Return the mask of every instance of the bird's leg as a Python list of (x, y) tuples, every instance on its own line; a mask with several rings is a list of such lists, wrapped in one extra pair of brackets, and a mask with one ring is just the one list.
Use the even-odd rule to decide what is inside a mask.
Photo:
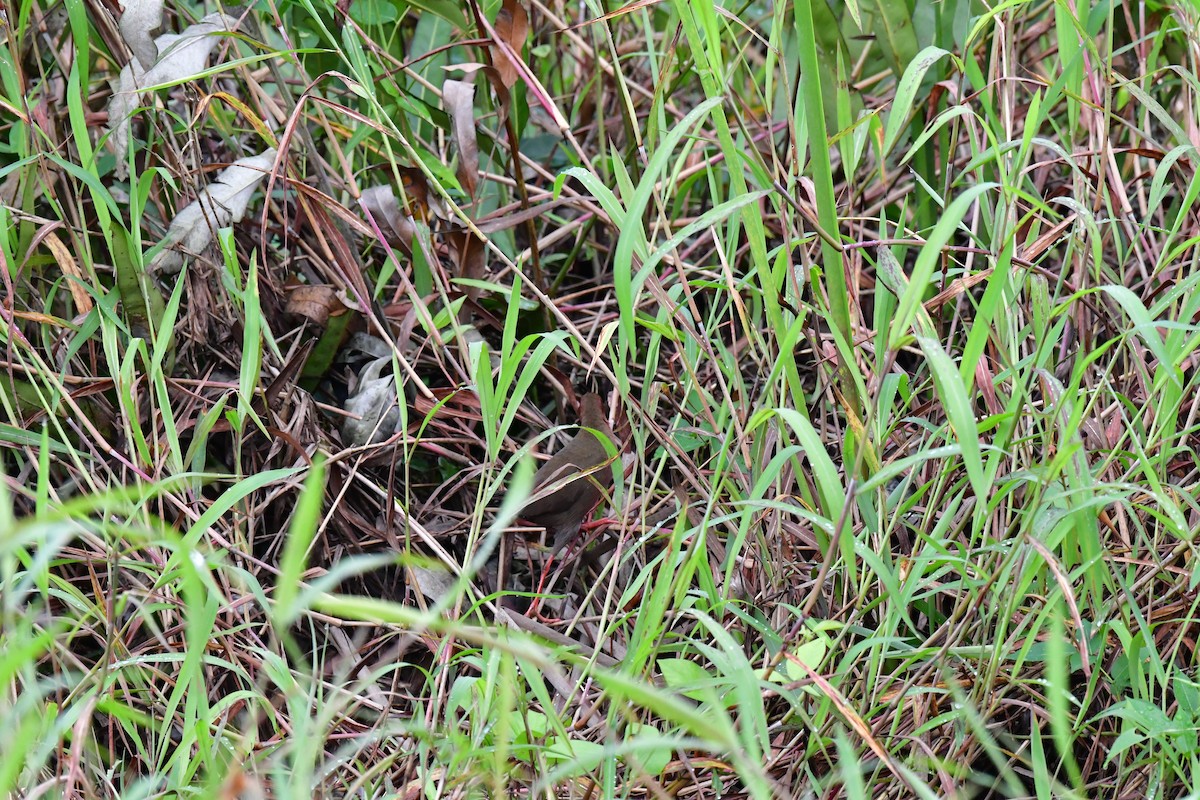
[(530, 616), (540, 619), (540, 606), (543, 594), (548, 591), (556, 583), (565, 565), (573, 560), (569, 556), (570, 542), (566, 545), (567, 555), (559, 565), (555, 555), (564, 549), (560, 546), (551, 550), (548, 558), (542, 569), (535, 594), (537, 595), (534, 599), (530, 609)]
[(529, 610), (528, 615), (535, 619), (543, 620), (540, 609), (544, 589), (550, 568), (553, 566), (553, 557), (543, 566), (543, 568)]
[[(566, 583), (567, 590), (574, 586), (580, 566), (592, 566), (599, 573), (602, 567), (594, 554), (588, 551), (588, 547), (597, 537), (596, 530), (611, 526), (615, 520), (607, 518), (583, 523), (581, 529), (588, 534), (581, 537), (574, 535), (565, 538), (567, 542), (552, 549), (550, 558), (543, 569), (537, 592), (539, 595), (553, 587), (569, 563), (572, 568)], [(534, 603), (532, 615), (540, 603), (539, 597)], [(565, 554), (560, 563), (556, 556), (560, 552)], [(558, 564), (558, 569), (551, 574), (551, 568)], [(573, 550), (577, 545), (579, 550)]]
[[(570, 536), (564, 545), (554, 547), (550, 552), (550, 556), (543, 568), (537, 591), (538, 596), (550, 591), (557, 582), (568, 565), (573, 567), (566, 585), (568, 591), (574, 583), (580, 561), (586, 557), (586, 548), (590, 540), (586, 538), (582, 539)], [(540, 605), (541, 596), (535, 600), (531, 617)], [(556, 557), (560, 551), (564, 555), (561, 560)], [(551, 621), (543, 617), (541, 621)], [(578, 552), (574, 549), (578, 545)], [(593, 527), (589, 522), (588, 527)]]

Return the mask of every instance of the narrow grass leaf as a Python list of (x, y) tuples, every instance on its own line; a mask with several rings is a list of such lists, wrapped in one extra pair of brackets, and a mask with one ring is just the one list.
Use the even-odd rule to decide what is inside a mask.
[(625, 210), (625, 224), (621, 227), (613, 262), (614, 280), (622, 330), (620, 345), (627, 353), (635, 342), (634, 309), (637, 304), (637, 288), (633, 281), (634, 256), (644, 260), (648, 247), (642, 216), (649, 204), (657, 182), (662, 175), (676, 146), (699, 122), (722, 103), (722, 98), (709, 98), (691, 111), (665, 135), (658, 148), (651, 157), (636, 189)]
[(1155, 320), (1153, 320), (1140, 299), (1127, 287), (1115, 285), (1105, 285), (1100, 288), (1118, 302), (1134, 324), (1133, 332), (1137, 335), (1156, 358), (1160, 366), (1174, 382), (1179, 383), (1178, 367), (1166, 350)]
[[(883, 155), (890, 154), (895, 146), (913, 113), (917, 91), (920, 87), (927, 71), (942, 58), (951, 54), (947, 51), (935, 46), (929, 46), (923, 50), (907, 65), (897, 88), (886, 123), (883, 144)], [(885, 0), (881, 5), (888, 6), (898, 5)], [(943, 114), (938, 118), (943, 125), (945, 121)]]
[(984, 193), (999, 186), (994, 183), (985, 183), (970, 188), (954, 200), (946, 210), (918, 254), (911, 278), (904, 287), (890, 287), (899, 299), (897, 311), (893, 319), (889, 337), (889, 348), (893, 349), (897, 347), (902, 337), (907, 335), (927, 292), (933, 273), (942, 256), (942, 249), (948, 242), (975, 201)]
[(965, 385), (953, 361), (937, 341), (925, 336), (918, 336), (917, 340), (925, 356), (958, 445), (961, 450), (963, 462), (976, 497), (981, 500), (989, 495), (988, 488), (984, 480), (979, 434), (972, 405)]
[(318, 455), (315, 459), (298, 497), (280, 562), (274, 609), (278, 626), (284, 630), (295, 620), (301, 609), (295, 607), (309, 549), (318, 531), (325, 492), (325, 460)]

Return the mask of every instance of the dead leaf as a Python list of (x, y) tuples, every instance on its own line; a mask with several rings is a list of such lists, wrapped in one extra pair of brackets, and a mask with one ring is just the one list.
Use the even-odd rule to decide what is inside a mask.
[(64, 243), (51, 230), (44, 239), (46, 245), (50, 250), (63, 274), (68, 277), (68, 288), (71, 294), (78, 314), (84, 315), (90, 312), (94, 306), (91, 296), (84, 287), (87, 283), (76, 259)]
[(164, 247), (150, 263), (150, 271), (172, 274), (179, 271), (183, 262), (183, 253), (198, 253), (208, 246), (214, 231), (241, 220), (258, 185), (271, 171), (277, 151), (269, 149), (258, 155), (241, 159), (219, 173), (215, 180), (201, 191), (196, 200), (176, 214), (163, 241)]
[[(498, 13), (493, 27), (499, 40), (508, 46), (516, 56), (520, 57), (529, 30), (528, 15), (519, 0), (504, 0), (502, 7)], [(493, 50), (493, 64), (506, 88), (511, 89), (515, 84), (520, 73), (516, 65), (501, 47), (495, 46)]]
[(496, 129), (504, 128), (511, 105), (511, 98), (509, 90), (495, 67), (483, 64), (471, 62), (462, 62), (445, 67), (446, 72), (456, 73), (460, 72), (465, 76), (470, 77), (477, 73), (482, 72), (488, 80), (495, 94), (495, 104), (497, 112)]
[(392, 360), (389, 356), (373, 360), (363, 368), (355, 391), (346, 401), (344, 408), (351, 415), (344, 420), (341, 427), (343, 443), (348, 446), (357, 446), (382, 443), (399, 431), (401, 422), (395, 378), (392, 374), (382, 375), (383, 370), (391, 368)]
[(125, 0), (122, 14), (119, 23), (119, 27), (122, 37), (144, 69), (149, 69), (157, 59), (159, 51), (151, 34), (161, 26), (164, 4), (164, 0)]
[(286, 313), (303, 318), (323, 328), (328, 322), (330, 316), (346, 312), (346, 306), (339, 300), (338, 293), (331, 285), (299, 285), (289, 291), (285, 309)]
[(452, 129), (459, 158), (458, 162), (457, 175), (460, 183), (471, 198), (475, 198), (479, 175), (478, 148), (474, 115), (474, 85), (470, 83), (451, 79), (447, 79), (443, 84), (443, 101), (446, 111), (451, 116)]
[(140, 56), (131, 61), (121, 72), (113, 87), (113, 93), (108, 105), (108, 118), (111, 131), (110, 143), (117, 157), (115, 171), (118, 178), (125, 178), (127, 174), (126, 158), (132, 115), (141, 104), (142, 87), (187, 80), (203, 71), (212, 52), (222, 39), (222, 34), (234, 30), (238, 20), (225, 14), (213, 13), (187, 28), (180, 34), (163, 34), (156, 39), (157, 58), (151, 67), (145, 67)]
[[(453, 248), (457, 258), (456, 277), (478, 280), (484, 279), (485, 263), (485, 248), (484, 243), (468, 230), (450, 232), (446, 235), (447, 241)], [(474, 300), (478, 299), (480, 292), (479, 287), (466, 284), (462, 287), (466, 296)]]
[(374, 186), (363, 191), (360, 196), (360, 203), (379, 227), (385, 239), (393, 246), (399, 245), (411, 252), (412, 239), (416, 232), (415, 221), (420, 220), (428, 224), (432, 215), (446, 220), (452, 216), (437, 197), (431, 194), (424, 173), (416, 167), (397, 167), (396, 171), (400, 175), (403, 201), (396, 194), (392, 186), (386, 185)]
[(385, 240), (393, 246), (399, 246), (411, 252), (412, 241), (416, 231), (414, 219), (401, 204), (390, 186), (382, 185), (365, 189), (360, 196), (360, 203), (379, 228)]

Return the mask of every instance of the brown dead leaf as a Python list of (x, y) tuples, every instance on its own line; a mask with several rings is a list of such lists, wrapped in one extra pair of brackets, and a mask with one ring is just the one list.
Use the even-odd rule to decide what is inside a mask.
[(67, 247), (52, 230), (46, 234), (44, 241), (64, 275), (68, 277), (68, 287), (78, 314), (84, 315), (92, 311), (93, 305), (91, 297), (85, 289), (85, 279), (76, 259)]
[(421, 220), (428, 222), (430, 213), (440, 211), (433, 206), (427, 181), (423, 172), (415, 167), (398, 167), (403, 189), (411, 213)]
[(360, 202), (378, 227), (386, 240), (393, 246), (400, 246), (406, 250), (411, 251), (412, 240), (416, 230), (413, 217), (404, 208), (391, 187), (386, 185), (381, 185), (366, 189), (361, 193)]
[[(505, 0), (495, 20), (494, 29), (499, 40), (508, 46), (516, 56), (520, 56), (529, 31), (528, 14), (518, 0)], [(493, 48), (493, 63), (507, 89), (511, 89), (516, 82), (520, 71), (504, 50), (498, 46)]]
[(507, 120), (511, 107), (511, 94), (500, 73), (495, 67), (486, 67), (482, 70), (492, 86), (495, 93), (495, 103), (497, 111), (497, 128), (503, 128)]
[(337, 291), (331, 285), (300, 285), (291, 289), (288, 294), (285, 312), (305, 319), (321, 327), (325, 326), (331, 316), (345, 311), (346, 307), (340, 302)]
[(414, 405), (415, 413), (432, 422), (439, 418), (443, 423), (447, 420), (464, 420), (474, 425), (482, 420), (478, 396), (471, 391), (458, 388), (432, 388), (432, 398), (416, 398)]
[[(457, 259), (456, 277), (479, 280), (484, 279), (485, 257), (485, 244), (471, 232), (466, 230), (462, 230), (447, 234), (447, 240), (452, 246)], [(464, 294), (473, 300), (478, 299), (480, 292), (479, 286), (463, 285)]]
[(641, 9), (650, 7), (658, 4), (662, 0), (635, 0), (625, 5), (595, 18), (590, 18), (574, 25), (570, 26), (567, 30), (577, 30), (599, 22), (610, 21), (614, 20), (619, 17)]
[(475, 87), (471, 83), (450, 79), (443, 82), (443, 101), (445, 108), (451, 119), (454, 138), (459, 157), (457, 175), (460, 183), (471, 198), (475, 199), (479, 173), (478, 149), (473, 104)]

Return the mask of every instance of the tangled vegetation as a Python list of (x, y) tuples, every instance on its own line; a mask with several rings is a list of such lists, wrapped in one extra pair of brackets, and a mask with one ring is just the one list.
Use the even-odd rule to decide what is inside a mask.
[[(1193, 796), (1200, 759), (1198, 460), (1200, 16), (1192, 4), (957, 0), (563, 2), (559, 0), (269, 0), (251, 5), (28, 0), (0, 11), (0, 258), (3, 262), (0, 399), (0, 794), (30, 797), (1116, 798)], [(589, 452), (574, 491), (538, 465), (568, 442)]]

